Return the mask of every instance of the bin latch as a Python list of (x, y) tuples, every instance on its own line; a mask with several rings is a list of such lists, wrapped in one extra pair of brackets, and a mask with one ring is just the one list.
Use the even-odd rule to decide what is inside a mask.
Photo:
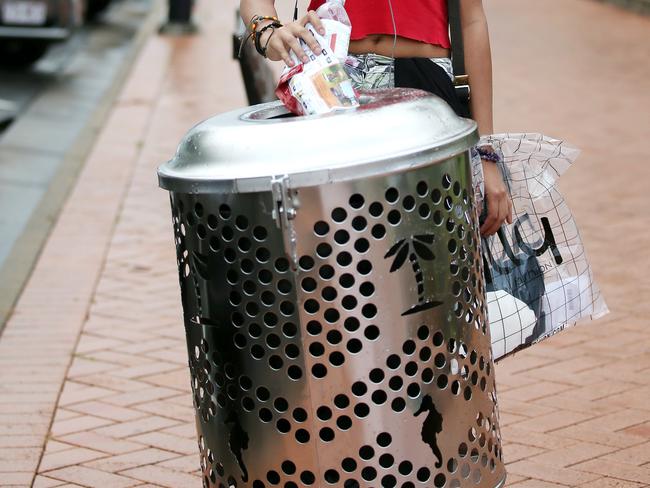
[(278, 228), (282, 230), (284, 243), (285, 251), (290, 257), (292, 269), (295, 271), (298, 267), (297, 244), (296, 232), (293, 223), (300, 205), (296, 191), (291, 189), (289, 185), (289, 177), (286, 175), (279, 177), (272, 178), (272, 190), (275, 206), (272, 214)]

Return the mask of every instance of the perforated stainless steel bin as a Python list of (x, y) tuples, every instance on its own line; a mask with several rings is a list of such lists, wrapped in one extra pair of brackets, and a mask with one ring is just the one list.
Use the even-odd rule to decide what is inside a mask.
[(330, 116), (290, 118), (277, 102), (219, 115), (191, 129), (173, 159), (159, 168), (160, 185), (170, 192), (182, 298), (204, 485), (211, 487), (498, 487), (504, 482), (493, 364), (485, 315), (484, 290), (476, 213), (473, 207), (468, 149), (477, 139), (475, 123), (456, 117), (442, 100), (419, 91), (395, 90), (371, 94), (359, 110)]

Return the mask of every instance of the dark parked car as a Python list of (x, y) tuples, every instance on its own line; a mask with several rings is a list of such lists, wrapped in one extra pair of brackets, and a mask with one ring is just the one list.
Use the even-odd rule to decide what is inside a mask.
[(83, 21), (83, 17), (86, 6), (86, 0), (0, 0), (0, 64), (18, 66), (31, 64), (43, 55), (48, 46), (52, 43), (66, 40)]

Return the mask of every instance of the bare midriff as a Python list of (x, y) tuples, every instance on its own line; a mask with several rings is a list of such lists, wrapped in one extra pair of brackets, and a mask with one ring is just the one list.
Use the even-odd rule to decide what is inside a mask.
[(349, 51), (352, 54), (360, 54), (373, 53), (387, 56), (402, 57), (421, 57), (425, 58), (444, 57), (449, 57), (449, 50), (440, 46), (429, 44), (403, 37), (397, 36), (394, 52), (393, 51), (394, 38), (392, 35), (380, 34), (374, 34), (359, 40), (351, 40)]

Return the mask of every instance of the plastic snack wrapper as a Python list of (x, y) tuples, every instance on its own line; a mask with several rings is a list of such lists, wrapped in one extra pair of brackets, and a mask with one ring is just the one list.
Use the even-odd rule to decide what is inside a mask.
[(325, 36), (319, 35), (310, 23), (305, 26), (317, 40), (323, 49), (321, 54), (315, 55), (301, 39), (301, 46), (309, 58), (309, 62), (302, 64), (295, 55), (291, 53), (295, 65), (291, 67), (285, 67), (276, 90), (276, 95), (290, 111), (298, 115), (323, 114), (339, 110), (353, 109), (359, 106), (359, 101), (350, 79), (339, 60), (346, 58), (349, 44), (350, 27), (335, 21), (327, 19), (321, 19), (326, 31)]
[(498, 233), (482, 240), (482, 248), (493, 356), (495, 360), (540, 341), (583, 319), (596, 319), (608, 313), (608, 309), (593, 276), (575, 221), (569, 208), (557, 187), (557, 179), (573, 164), (580, 151), (562, 141), (539, 134), (498, 134), (482, 138), (481, 143), (491, 143), (503, 156), (501, 169), (513, 202), (513, 224), (504, 224)]

